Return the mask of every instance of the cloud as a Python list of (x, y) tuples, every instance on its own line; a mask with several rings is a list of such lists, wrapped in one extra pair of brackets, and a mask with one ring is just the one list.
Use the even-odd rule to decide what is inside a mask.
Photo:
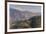
[(16, 9), (21, 11), (25, 11), (36, 12), (41, 12), (41, 6), (37, 6), (25, 5), (12, 5), (11, 3), (10, 8)]

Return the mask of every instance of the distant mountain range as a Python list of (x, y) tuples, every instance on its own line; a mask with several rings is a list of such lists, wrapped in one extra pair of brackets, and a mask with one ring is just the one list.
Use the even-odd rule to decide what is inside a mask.
[(22, 20), (28, 19), (33, 17), (34, 16), (40, 16), (41, 14), (40, 13), (36, 13), (27, 11), (23, 11), (11, 8), (10, 9), (10, 21)]

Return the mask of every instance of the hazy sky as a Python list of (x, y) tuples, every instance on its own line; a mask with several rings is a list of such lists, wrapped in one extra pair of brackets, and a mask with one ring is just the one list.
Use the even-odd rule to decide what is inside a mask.
[(35, 12), (41, 12), (41, 6), (37, 6), (25, 5), (16, 5), (10, 4), (10, 8), (15, 9), (22, 11), (26, 11)]

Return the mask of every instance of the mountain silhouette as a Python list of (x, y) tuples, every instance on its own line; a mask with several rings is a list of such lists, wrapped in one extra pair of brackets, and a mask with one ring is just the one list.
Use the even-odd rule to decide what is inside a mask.
[(28, 19), (34, 16), (39, 16), (40, 14), (39, 13), (35, 13), (27, 11), (22, 11), (11, 8), (10, 9), (10, 17), (11, 17), (15, 20), (21, 20)]
[[(39, 16), (41, 16), (41, 14), (40, 13), (34, 13), (34, 12), (32, 12), (31, 11), (29, 12), (29, 11), (21, 11), (21, 10), (17, 10), (17, 9), (10, 8), (10, 27), (12, 27), (12, 28), (19, 28), (20, 27), (21, 28), (22, 27), (23, 28), (23, 27), (26, 27), (27, 28), (27, 25), (28, 27), (32, 27), (32, 28), (38, 27), (36, 26), (37, 25), (39, 26), (40, 24), (38, 24), (38, 21), (40, 23), (39, 19), (41, 18)], [(36, 23), (37, 20), (37, 23)], [(30, 23), (32, 23), (30, 24)], [(31, 25), (31, 24), (33, 24)], [(20, 24), (20, 25), (19, 25)], [(30, 24), (30, 25), (29, 24)], [(13, 26), (14, 26), (14, 27)]]

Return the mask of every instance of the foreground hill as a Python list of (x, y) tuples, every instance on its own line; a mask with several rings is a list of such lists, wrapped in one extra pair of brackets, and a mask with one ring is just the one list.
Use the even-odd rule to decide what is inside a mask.
[(16, 29), (21, 28), (40, 28), (41, 26), (41, 16), (35, 16), (31, 18), (30, 18), (27, 20), (21, 21), (23, 20), (19, 21), (15, 21), (13, 25), (12, 24), (11, 29), (15, 29), (18, 28)]

